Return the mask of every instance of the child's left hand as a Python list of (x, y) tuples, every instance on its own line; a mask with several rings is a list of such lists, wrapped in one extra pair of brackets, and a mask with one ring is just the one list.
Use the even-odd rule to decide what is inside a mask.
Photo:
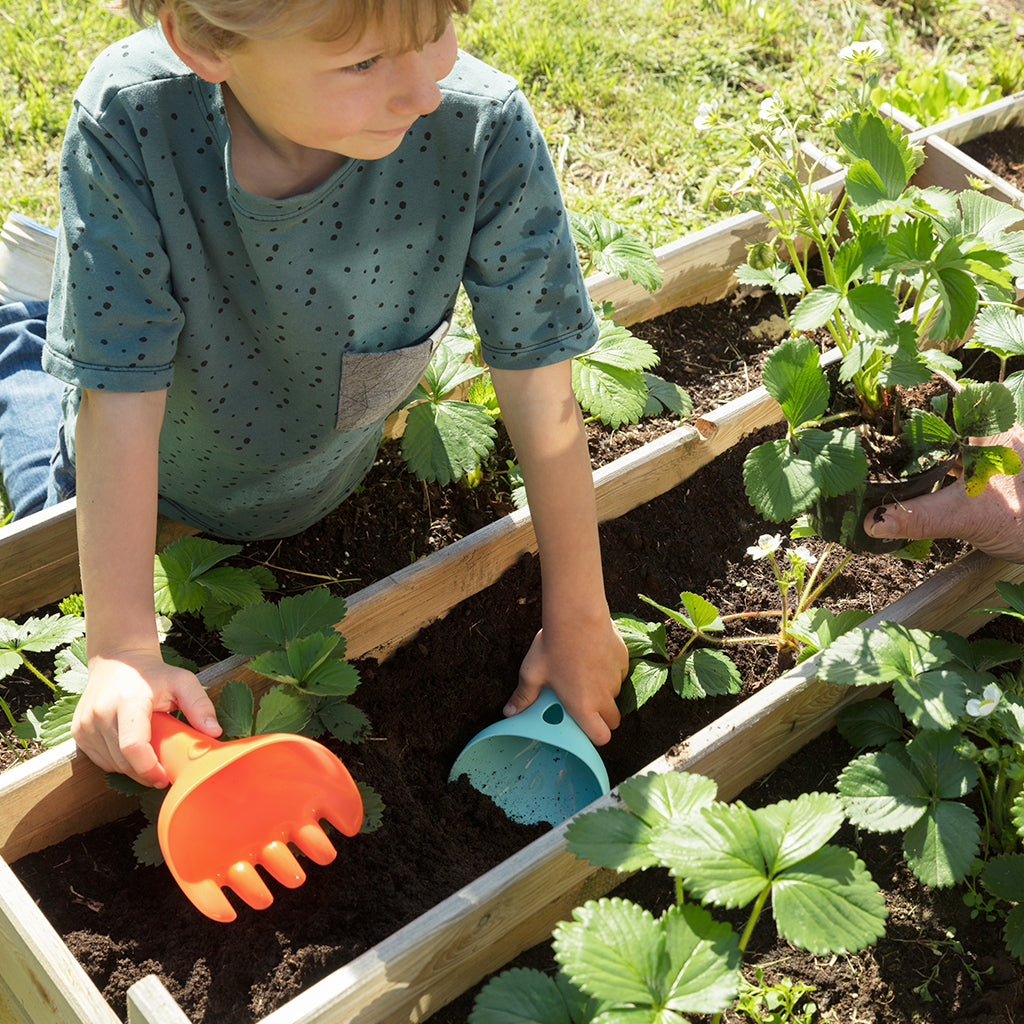
[(566, 623), (564, 627), (547, 625), (538, 632), (521, 666), (518, 686), (504, 709), (504, 715), (510, 716), (522, 711), (534, 702), (542, 686), (551, 686), (567, 711), (595, 745), (600, 746), (610, 741), (612, 730), (619, 726), (620, 716), (615, 700), (628, 671), (628, 656), (625, 646), (609, 617), (603, 623), (588, 629), (576, 622)]

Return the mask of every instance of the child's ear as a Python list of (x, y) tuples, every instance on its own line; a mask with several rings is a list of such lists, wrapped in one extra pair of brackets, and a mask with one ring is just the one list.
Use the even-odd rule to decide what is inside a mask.
[(163, 33), (168, 43), (179, 59), (201, 78), (212, 83), (222, 83), (229, 75), (229, 64), (216, 52), (199, 48), (185, 41), (179, 31), (174, 15), (165, 4), (161, 9), (158, 16)]

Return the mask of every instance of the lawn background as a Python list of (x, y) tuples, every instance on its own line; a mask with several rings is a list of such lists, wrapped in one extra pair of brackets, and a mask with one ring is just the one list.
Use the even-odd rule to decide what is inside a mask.
[[(836, 56), (841, 47), (857, 39), (878, 39), (887, 47), (882, 79), (891, 81), (901, 68), (954, 69), (979, 87), (994, 82), (1005, 95), (1024, 86), (1024, 48), (1015, 30), (1024, 26), (1009, 4), (930, 0), (860, 3), (847, 0), (480, 0), (459, 27), (462, 47), (516, 76), (532, 102), (550, 145), (569, 205), (582, 211), (595, 207), (660, 245), (723, 216), (708, 204), (714, 183), (735, 175), (744, 161), (735, 142), (697, 135), (692, 124), (701, 101), (717, 99), (728, 112), (754, 117), (761, 99), (778, 89), (790, 110), (814, 113), (834, 104), (833, 76), (844, 71)], [(57, 217), (57, 170), (60, 142), (75, 86), (98, 50), (133, 29), (132, 23), (100, 3), (81, 0), (5, 0), (0, 15), (0, 99), (4, 155), (0, 167), (0, 216), (13, 209), (53, 224)]]

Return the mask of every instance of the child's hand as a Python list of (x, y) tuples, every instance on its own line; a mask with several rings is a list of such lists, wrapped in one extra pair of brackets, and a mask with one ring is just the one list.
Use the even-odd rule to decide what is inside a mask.
[[(900, 503), (893, 503), (874, 510), (865, 518), (864, 529), (871, 537), (916, 539), (952, 537), (966, 541), (990, 556), (1024, 564), (1024, 469), (1016, 475), (995, 474), (988, 481), (984, 490), (976, 496), (968, 496), (961, 481), (954, 482), (934, 493)], [(1012, 447), (1024, 461), (1024, 429), (1018, 423), (1009, 432), (983, 440)]]
[(591, 630), (571, 621), (562, 627), (547, 625), (538, 632), (521, 666), (518, 686), (504, 709), (504, 715), (510, 716), (523, 710), (534, 702), (542, 686), (546, 685), (552, 688), (567, 711), (596, 746), (604, 745), (611, 737), (611, 731), (619, 725), (620, 716), (615, 700), (628, 671), (628, 655), (622, 639), (609, 618)]
[(194, 728), (212, 737), (221, 734), (213, 704), (193, 673), (164, 663), (159, 653), (145, 652), (124, 652), (116, 657), (97, 657), (90, 659), (89, 682), (79, 702), (72, 724), (72, 735), (80, 749), (102, 769), (125, 774), (148, 786), (162, 788), (170, 782), (150, 743), (150, 722), (152, 712), (181, 710)]

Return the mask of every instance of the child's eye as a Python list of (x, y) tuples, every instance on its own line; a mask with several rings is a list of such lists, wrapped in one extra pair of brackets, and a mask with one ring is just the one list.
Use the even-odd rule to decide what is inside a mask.
[(347, 72), (362, 73), (368, 71), (373, 68), (380, 59), (379, 55), (341, 69)]

